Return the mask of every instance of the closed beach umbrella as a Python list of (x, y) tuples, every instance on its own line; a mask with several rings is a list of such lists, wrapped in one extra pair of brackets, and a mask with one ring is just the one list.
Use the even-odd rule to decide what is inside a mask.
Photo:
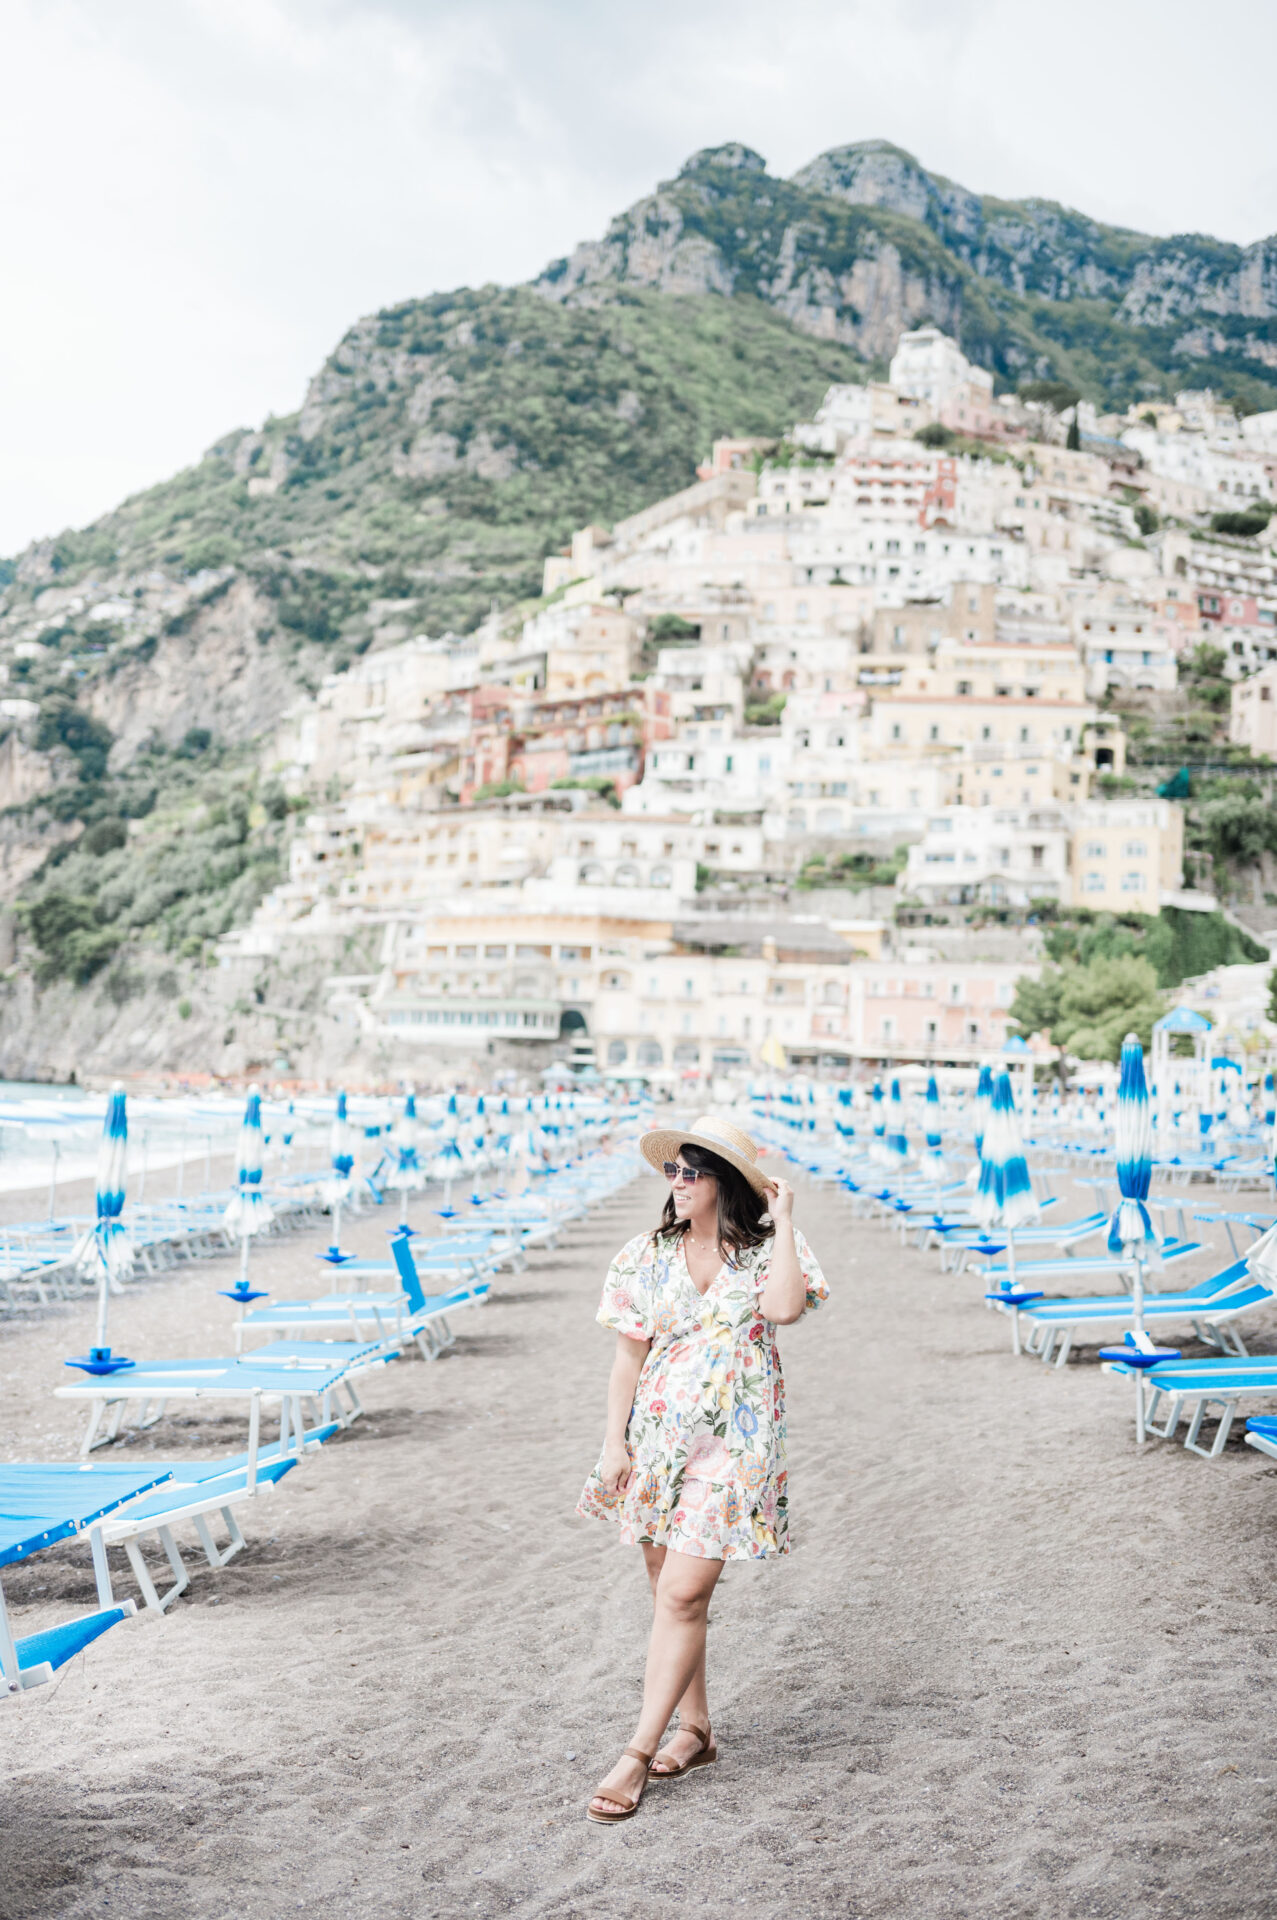
[(941, 1110), (936, 1076), (932, 1073), (928, 1078), (925, 1097), (925, 1140), (926, 1150), (922, 1157), (922, 1166), (927, 1173), (937, 1179), (943, 1179), (945, 1171), (945, 1164), (942, 1153)]
[(975, 1151), (978, 1159), (983, 1156), (985, 1135), (989, 1120), (994, 1086), (992, 1068), (986, 1064), (980, 1068), (975, 1098), (973, 1118)]
[(972, 1202), (972, 1216), (987, 1230), (996, 1227), (1007, 1233), (1007, 1254), (1011, 1290), (1016, 1285), (1014, 1230), (1037, 1214), (1037, 1204), (1024, 1156), (1009, 1073), (1002, 1069), (994, 1082), (979, 1168), (979, 1183)]
[(1004, 1068), (995, 1078), (982, 1145), (980, 1182), (971, 1209), (980, 1224), (989, 1228), (995, 1225), (1010, 1231), (1035, 1216), (1037, 1205), (1023, 1151), (1009, 1073)]
[(886, 1123), (883, 1090), (880, 1081), (875, 1080), (871, 1092), (872, 1132), (873, 1136), (870, 1148), (870, 1157), (875, 1163), (885, 1164), (890, 1157), (886, 1142)]
[(452, 1181), (463, 1168), (464, 1162), (459, 1142), (460, 1121), (455, 1090), (448, 1098), (444, 1116), (441, 1142), (431, 1168), (432, 1176), (444, 1183), (444, 1203), (439, 1212), (442, 1217), (452, 1217), (451, 1197)]
[(893, 1077), (890, 1083), (886, 1140), (886, 1146), (891, 1160), (901, 1165), (908, 1157), (909, 1150), (905, 1126), (905, 1114), (899, 1078)]
[(339, 1090), (330, 1135), (330, 1178), (328, 1184), (328, 1193), (333, 1219), (333, 1238), (330, 1254), (335, 1255), (340, 1253), (341, 1208), (351, 1191), (351, 1180), (354, 1164), (354, 1146), (347, 1117), (347, 1096), (344, 1090)]
[[(1108, 1250), (1135, 1256), (1132, 1308), (1133, 1333), (1138, 1346), (1146, 1345), (1143, 1313), (1145, 1261), (1148, 1247), (1157, 1243), (1146, 1202), (1152, 1178), (1150, 1108), (1144, 1072), (1142, 1048), (1135, 1034), (1127, 1034), (1122, 1047), (1115, 1128), (1119, 1203), (1113, 1214), (1108, 1233)], [(1136, 1412), (1137, 1440), (1141, 1445), (1145, 1439), (1143, 1382), (1136, 1373)]]
[(408, 1192), (422, 1188), (425, 1177), (421, 1162), (421, 1124), (417, 1115), (415, 1091), (411, 1089), (407, 1093), (403, 1112), (394, 1125), (392, 1140), (391, 1168), (386, 1183), (401, 1194), (401, 1224), (406, 1221), (407, 1199)]
[(223, 1215), (228, 1230), (242, 1240), (241, 1279), (246, 1279), (249, 1239), (272, 1224), (274, 1212), (262, 1189), (264, 1146), (260, 1090), (255, 1085), (249, 1090), (237, 1146), (237, 1187)]
[(126, 1102), (123, 1087), (117, 1082), (109, 1097), (97, 1164), (95, 1202), (95, 1224), (82, 1249), (81, 1270), (96, 1273), (99, 1281), (98, 1347), (106, 1346), (109, 1293), (121, 1291), (121, 1282), (132, 1270), (134, 1249), (122, 1219), (125, 1194), (128, 1140)]

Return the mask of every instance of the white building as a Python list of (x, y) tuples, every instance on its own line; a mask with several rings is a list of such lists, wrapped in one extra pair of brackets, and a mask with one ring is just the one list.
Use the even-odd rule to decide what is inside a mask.
[(889, 383), (901, 392), (928, 403), (938, 416), (950, 401), (971, 385), (982, 387), (992, 396), (992, 375), (968, 362), (955, 341), (933, 326), (903, 333), (889, 367)]
[(1057, 810), (1029, 811), (991, 807), (954, 806), (930, 817), (922, 841), (910, 847), (907, 865), (897, 885), (903, 895), (926, 906), (979, 904), (997, 907), (1027, 907), (1034, 899), (1067, 900), (1070, 892), (1069, 832), (1065, 816)]

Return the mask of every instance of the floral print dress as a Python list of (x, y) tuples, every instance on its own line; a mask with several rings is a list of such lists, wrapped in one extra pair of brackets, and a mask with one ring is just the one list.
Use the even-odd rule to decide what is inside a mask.
[[(662, 1545), (694, 1556), (717, 1559), (761, 1558), (789, 1552), (784, 1389), (774, 1325), (762, 1316), (757, 1302), (767, 1282), (774, 1245), (773, 1238), (726, 1261), (702, 1296), (688, 1272), (681, 1236), (653, 1239), (650, 1230), (627, 1243), (609, 1269), (597, 1318), (604, 1327), (651, 1344), (637, 1386), (626, 1436), (634, 1472), (623, 1495), (604, 1490), (597, 1464), (578, 1502), (579, 1514), (619, 1522), (624, 1543)], [(824, 1276), (802, 1233), (793, 1231), (809, 1312), (829, 1296)]]

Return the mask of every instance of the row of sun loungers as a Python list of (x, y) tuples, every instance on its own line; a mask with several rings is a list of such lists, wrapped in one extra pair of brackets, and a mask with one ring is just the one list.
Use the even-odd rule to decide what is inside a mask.
[[(599, 1159), (551, 1178), (530, 1198), (478, 1207), (427, 1240), (402, 1232), (391, 1237), (389, 1262), (345, 1260), (329, 1268), (339, 1290), (247, 1309), (237, 1322), (235, 1355), (136, 1363), (117, 1373), (78, 1380), (56, 1388), (57, 1398), (86, 1407), (88, 1418), (80, 1463), (0, 1466), (0, 1699), (46, 1683), (75, 1655), (136, 1610), (135, 1600), (116, 1598), (107, 1550), (121, 1548), (146, 1610), (162, 1613), (186, 1590), (192, 1577), (179, 1540), (180, 1530), (191, 1530), (209, 1566), (220, 1567), (244, 1549), (241, 1510), (265, 1495), (363, 1412), (358, 1383), (413, 1347), (432, 1360), (454, 1342), (450, 1319), (487, 1301), (494, 1273), (522, 1266), (529, 1246), (553, 1245), (560, 1232), (625, 1186), (636, 1170), (629, 1157)], [(2, 1586), (4, 1571), (58, 1542), (86, 1537), (96, 1577), (98, 1608), (87, 1616), (21, 1639), (12, 1633)], [(247, 1415), (246, 1450), (210, 1460), (174, 1459), (132, 1469), (90, 1457), (125, 1431), (153, 1427), (172, 1404), (240, 1407)], [(146, 1540), (156, 1540), (169, 1570), (162, 1587), (142, 1551)], [(263, 1438), (264, 1413), (279, 1420), (275, 1438)], [(355, 1279), (385, 1282), (376, 1292), (348, 1284)]]
[[(0, 1231), (0, 1311), (19, 1312), (83, 1298), (95, 1289), (96, 1278), (82, 1267), (79, 1253), (93, 1221), (73, 1218), (54, 1222), (17, 1223)], [(237, 1244), (225, 1225), (225, 1212), (230, 1193), (199, 1196), (187, 1202), (165, 1202), (130, 1208), (125, 1218), (134, 1251), (135, 1270), (145, 1275), (157, 1275), (193, 1261), (226, 1255)], [(274, 1218), (267, 1232), (278, 1238), (315, 1228), (323, 1214), (318, 1196), (296, 1193), (273, 1202)]]
[[(1131, 1344), (1133, 1259), (1129, 1254), (1085, 1249), (1107, 1231), (1111, 1213), (1098, 1206), (1074, 1219), (1056, 1218), (1048, 1201), (1038, 1222), (1006, 1232), (986, 1232), (968, 1217), (965, 1185), (926, 1185), (859, 1160), (847, 1163), (834, 1147), (824, 1153), (790, 1153), (813, 1177), (842, 1184), (858, 1217), (898, 1223), (916, 1245), (938, 1251), (943, 1272), (979, 1274), (987, 1303), (1009, 1317), (1013, 1349), (1059, 1371), (1081, 1347), (1127, 1342), (1128, 1360), (1115, 1351), (1104, 1370), (1140, 1384), (1149, 1434), (1170, 1440), (1181, 1437), (1188, 1451), (1213, 1460), (1223, 1453), (1238, 1414), (1248, 1405), (1277, 1404), (1277, 1355), (1249, 1355), (1243, 1330), (1247, 1322), (1271, 1307), (1277, 1295), (1264, 1274), (1252, 1273), (1244, 1250), (1273, 1223), (1274, 1214), (1191, 1200), (1182, 1186), (1210, 1172), (1217, 1186), (1241, 1185), (1255, 1170), (1239, 1162), (1223, 1182), (1218, 1160), (1187, 1161), (1170, 1170), (1183, 1182), (1180, 1192), (1150, 1196), (1149, 1207), (1175, 1228), (1150, 1248), (1142, 1310), (1149, 1336), (1194, 1339), (1217, 1350), (1212, 1356), (1157, 1358)], [(1205, 1242), (1186, 1237), (1192, 1225), (1222, 1230), (1233, 1257), (1214, 1274), (1177, 1289), (1147, 1290), (1147, 1281), (1203, 1253)], [(1248, 1421), (1247, 1443), (1277, 1460), (1277, 1416), (1256, 1413)], [(1116, 1193), (1111, 1174), (1078, 1174), (1074, 1183), (1102, 1195)], [(1107, 1280), (1115, 1291), (1087, 1293), (1076, 1289)], [(1063, 1280), (1070, 1284), (1068, 1294), (1051, 1294), (1050, 1287)]]

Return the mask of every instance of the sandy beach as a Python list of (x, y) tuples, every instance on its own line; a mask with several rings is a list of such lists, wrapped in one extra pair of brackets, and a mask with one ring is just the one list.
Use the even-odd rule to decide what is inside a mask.
[[(851, 1220), (842, 1197), (801, 1187), (796, 1212), (832, 1284), (829, 1307), (784, 1335), (796, 1552), (781, 1564), (728, 1567), (712, 1608), (709, 1670), (720, 1765), (648, 1793), (639, 1818), (616, 1830), (586, 1824), (585, 1801), (633, 1729), (648, 1608), (638, 1555), (571, 1510), (600, 1443), (610, 1340), (591, 1319), (610, 1253), (657, 1214), (659, 1187), (644, 1178), (457, 1322), (457, 1348), (438, 1363), (401, 1362), (363, 1385), (368, 1414), (246, 1515), (247, 1552), (219, 1573), (198, 1562), (190, 1591), (164, 1619), (146, 1618), (106, 1636), (49, 1688), (0, 1709), (0, 1917), (192, 1917), (546, 1915), (566, 1920), (744, 1911), (763, 1917), (1255, 1916), (1277, 1913), (1272, 1663), (1277, 1471), (1238, 1445), (1212, 1465), (1160, 1444), (1136, 1456), (1128, 1395), (1087, 1357), (1058, 1374), (1011, 1356), (1006, 1324), (980, 1307), (981, 1286)], [(83, 1416), (51, 1397), (64, 1355), (83, 1349), (93, 1322), (89, 1305), (0, 1326), (0, 1458), (74, 1458)], [(230, 1350), (229, 1260), (135, 1285), (113, 1308), (113, 1343), (147, 1357)], [(71, 1543), (10, 1571), (5, 1582), (20, 1633), (94, 1600), (87, 1547)], [(182, 1415), (115, 1452), (127, 1460), (241, 1445), (242, 1422)], [(313, 1237), (260, 1249), (252, 1269), (277, 1291), (323, 1290)], [(346, 1244), (383, 1250), (385, 1215), (352, 1222)], [(1276, 1320), (1251, 1345), (1277, 1350)]]

